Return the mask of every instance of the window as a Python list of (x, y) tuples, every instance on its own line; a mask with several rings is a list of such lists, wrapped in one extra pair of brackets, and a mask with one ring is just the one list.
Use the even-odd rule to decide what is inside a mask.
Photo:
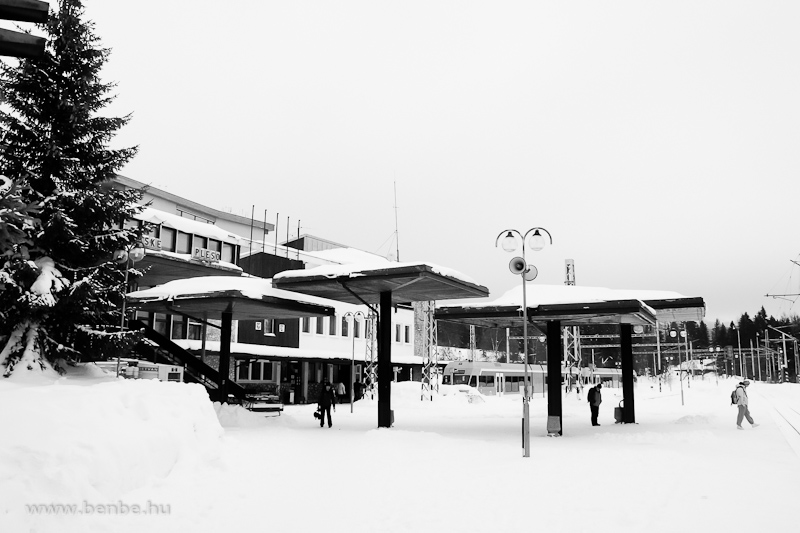
[(174, 316), (172, 321), (171, 336), (170, 338), (175, 339), (185, 339), (185, 321), (186, 319), (182, 316)]
[(177, 231), (174, 229), (161, 226), (160, 237), (162, 245), (162, 250), (175, 252), (175, 250)]
[(190, 234), (178, 231), (177, 239), (176, 252), (178, 253), (187, 254), (191, 253), (191, 236)]
[(342, 317), (342, 321), (341, 334), (342, 336), (347, 337), (349, 334), (349, 325), (348, 320), (346, 317)]
[(255, 381), (261, 381), (261, 374), (262, 366), (260, 362), (253, 362), (250, 366), (250, 372), (249, 379)]
[(135, 319), (139, 320), (148, 325), (149, 326), (151, 321), (150, 320), (150, 315), (149, 313), (138, 310), (134, 313), (134, 315)]
[(405, 327), (404, 325), (404, 342), (408, 344), (409, 342), (410, 344), (410, 326), (406, 325)]
[(361, 323), (358, 319), (354, 319), (353, 327), (354, 333), (354, 337), (356, 338), (360, 338), (360, 329)]
[(208, 247), (208, 239), (205, 237), (197, 235), (193, 235), (193, 247), (198, 248), (202, 248), (207, 249)]
[(236, 371), (237, 381), (274, 381), (273, 365), (273, 361), (254, 360), (256, 361), (244, 360), (237, 361), (238, 366)]
[(305, 333), (309, 333), (310, 331), (310, 317), (302, 317), (301, 321), (302, 323), (302, 332)]
[(188, 333), (187, 338), (191, 340), (202, 340), (202, 323), (198, 321), (192, 319), (188, 319), (188, 326), (187, 324)]
[(222, 242), (218, 240), (212, 239), (208, 239), (208, 246), (207, 244), (208, 249), (221, 253), (222, 249)]
[(323, 317), (316, 317), (316, 333), (319, 334), (323, 334), (323, 330), (324, 326), (322, 325), (324, 324)]
[(160, 313), (156, 313), (154, 319), (154, 324), (153, 329), (166, 337), (168, 335), (168, 331), (169, 317), (165, 314)]
[(274, 319), (265, 319), (263, 323), (263, 334), (266, 336), (274, 336)]
[(225, 262), (231, 263), (235, 263), (235, 246), (231, 244), (226, 243), (222, 243), (222, 251), (221, 260)]
[(242, 360), (237, 362), (237, 369), (236, 376), (238, 381), (249, 380), (249, 366), (246, 360)]
[(400, 324), (396, 324), (396, 328), (395, 339), (396, 342), (400, 342), (401, 340), (401, 326)]
[(273, 377), (273, 366), (272, 361), (252, 361), (244, 359), (237, 362), (238, 367), (236, 371), (236, 381), (276, 381)]
[(464, 375), (453, 375), (453, 384), (457, 385), (460, 384), (475, 386), (474, 380), (474, 376)]
[(336, 335), (336, 326), (337, 322), (335, 316), (331, 316), (330, 318), (329, 325), (329, 334), (332, 335)]

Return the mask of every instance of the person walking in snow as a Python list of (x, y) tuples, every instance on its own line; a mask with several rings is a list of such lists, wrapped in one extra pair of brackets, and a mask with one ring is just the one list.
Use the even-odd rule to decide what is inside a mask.
[(754, 427), (759, 426), (754, 421), (750, 414), (748, 396), (746, 390), (750, 383), (749, 379), (742, 382), (740, 382), (736, 389), (736, 393), (737, 399), (736, 404), (738, 408), (737, 421), (737, 429), (742, 430), (743, 428), (741, 424), (744, 418)]
[(340, 382), (336, 384), (336, 391), (335, 389), (337, 399), (339, 400), (339, 403), (342, 403), (342, 397), (343, 399), (346, 395), (346, 388), (343, 382)]
[(587, 400), (590, 405), (592, 426), (599, 426), (598, 420), (599, 412), (599, 407), (602, 402), (602, 394), (601, 396), (602, 383), (598, 383), (595, 387), (590, 388), (587, 394)]
[(325, 381), (318, 403), (320, 415), (320, 427), (324, 427), (325, 416), (327, 412), (328, 423), (328, 427), (332, 427), (331, 408), (335, 411), (335, 406), (336, 402), (335, 395), (332, 385)]

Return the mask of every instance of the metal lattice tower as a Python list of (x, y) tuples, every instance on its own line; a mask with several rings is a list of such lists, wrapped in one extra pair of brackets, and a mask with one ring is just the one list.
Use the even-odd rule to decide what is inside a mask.
[[(567, 369), (576, 368), (580, 368), (581, 364), (580, 330), (578, 326), (567, 326), (563, 328), (564, 350), (564, 365)], [(570, 286), (576, 285), (574, 260), (570, 259), (565, 259), (565, 285)]]
[(564, 366), (568, 368), (580, 368), (581, 364), (581, 354), (580, 331), (578, 326), (567, 326), (563, 328), (564, 337)]
[(469, 342), (470, 348), (470, 360), (474, 362), (476, 359), (476, 351), (477, 353), (476, 344), (476, 331), (474, 325), (469, 325), (469, 332), (470, 338)]
[(434, 319), (435, 301), (426, 301), (421, 304), (422, 319), (423, 323), (421, 328), (422, 338), (421, 354), (423, 359), (422, 366), (421, 400), (430, 399), (432, 402), (434, 390), (438, 393), (439, 387), (438, 370), (438, 344), (436, 320)]
[(365, 353), (365, 370), (366, 382), (365, 397), (368, 393), (372, 400), (376, 392), (377, 378), (377, 362), (376, 357), (377, 351), (376, 346), (377, 342), (376, 335), (377, 331), (376, 322), (376, 315), (370, 312), (365, 321), (365, 341), (366, 346)]

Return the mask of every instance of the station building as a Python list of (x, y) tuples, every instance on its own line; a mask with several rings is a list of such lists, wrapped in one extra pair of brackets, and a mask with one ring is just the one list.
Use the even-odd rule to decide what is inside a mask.
[[(116, 176), (113, 186), (142, 190), (143, 212), (125, 223), (130, 227), (146, 225), (150, 228), (142, 242), (145, 249), (144, 258), (130, 267), (144, 270), (144, 275), (132, 282), (129, 291), (151, 288), (174, 280), (207, 276), (253, 276), (268, 279), (282, 271), (352, 263), (382, 265), (391, 263), (383, 257), (312, 235), (300, 235), (288, 242), (278, 243), (274, 224), (217, 210), (123, 176)], [(349, 392), (351, 366), (357, 379), (365, 383), (366, 364), (372, 352), (377, 360), (377, 348), (368, 342), (366, 317), (371, 313), (367, 306), (327, 300), (327, 305), (335, 309), (335, 316), (233, 321), (228, 379), (246, 391), (273, 394), (287, 403), (314, 403), (321, 382), (343, 383)], [(199, 360), (215, 369), (219, 369), (220, 345), (219, 320), (180, 314), (135, 311), (133, 318)], [(414, 354), (415, 321), (413, 309), (397, 307), (392, 318), (394, 329), (392, 352), (393, 380), (400, 381), (421, 378), (422, 358)], [(152, 357), (171, 358), (163, 349), (151, 352)]]

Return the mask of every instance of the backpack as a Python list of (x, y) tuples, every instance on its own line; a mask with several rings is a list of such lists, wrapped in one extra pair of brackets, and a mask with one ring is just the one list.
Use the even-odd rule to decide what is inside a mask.
[(741, 386), (737, 386), (731, 393), (731, 405), (736, 405), (738, 402), (738, 397), (737, 393), (738, 389)]

